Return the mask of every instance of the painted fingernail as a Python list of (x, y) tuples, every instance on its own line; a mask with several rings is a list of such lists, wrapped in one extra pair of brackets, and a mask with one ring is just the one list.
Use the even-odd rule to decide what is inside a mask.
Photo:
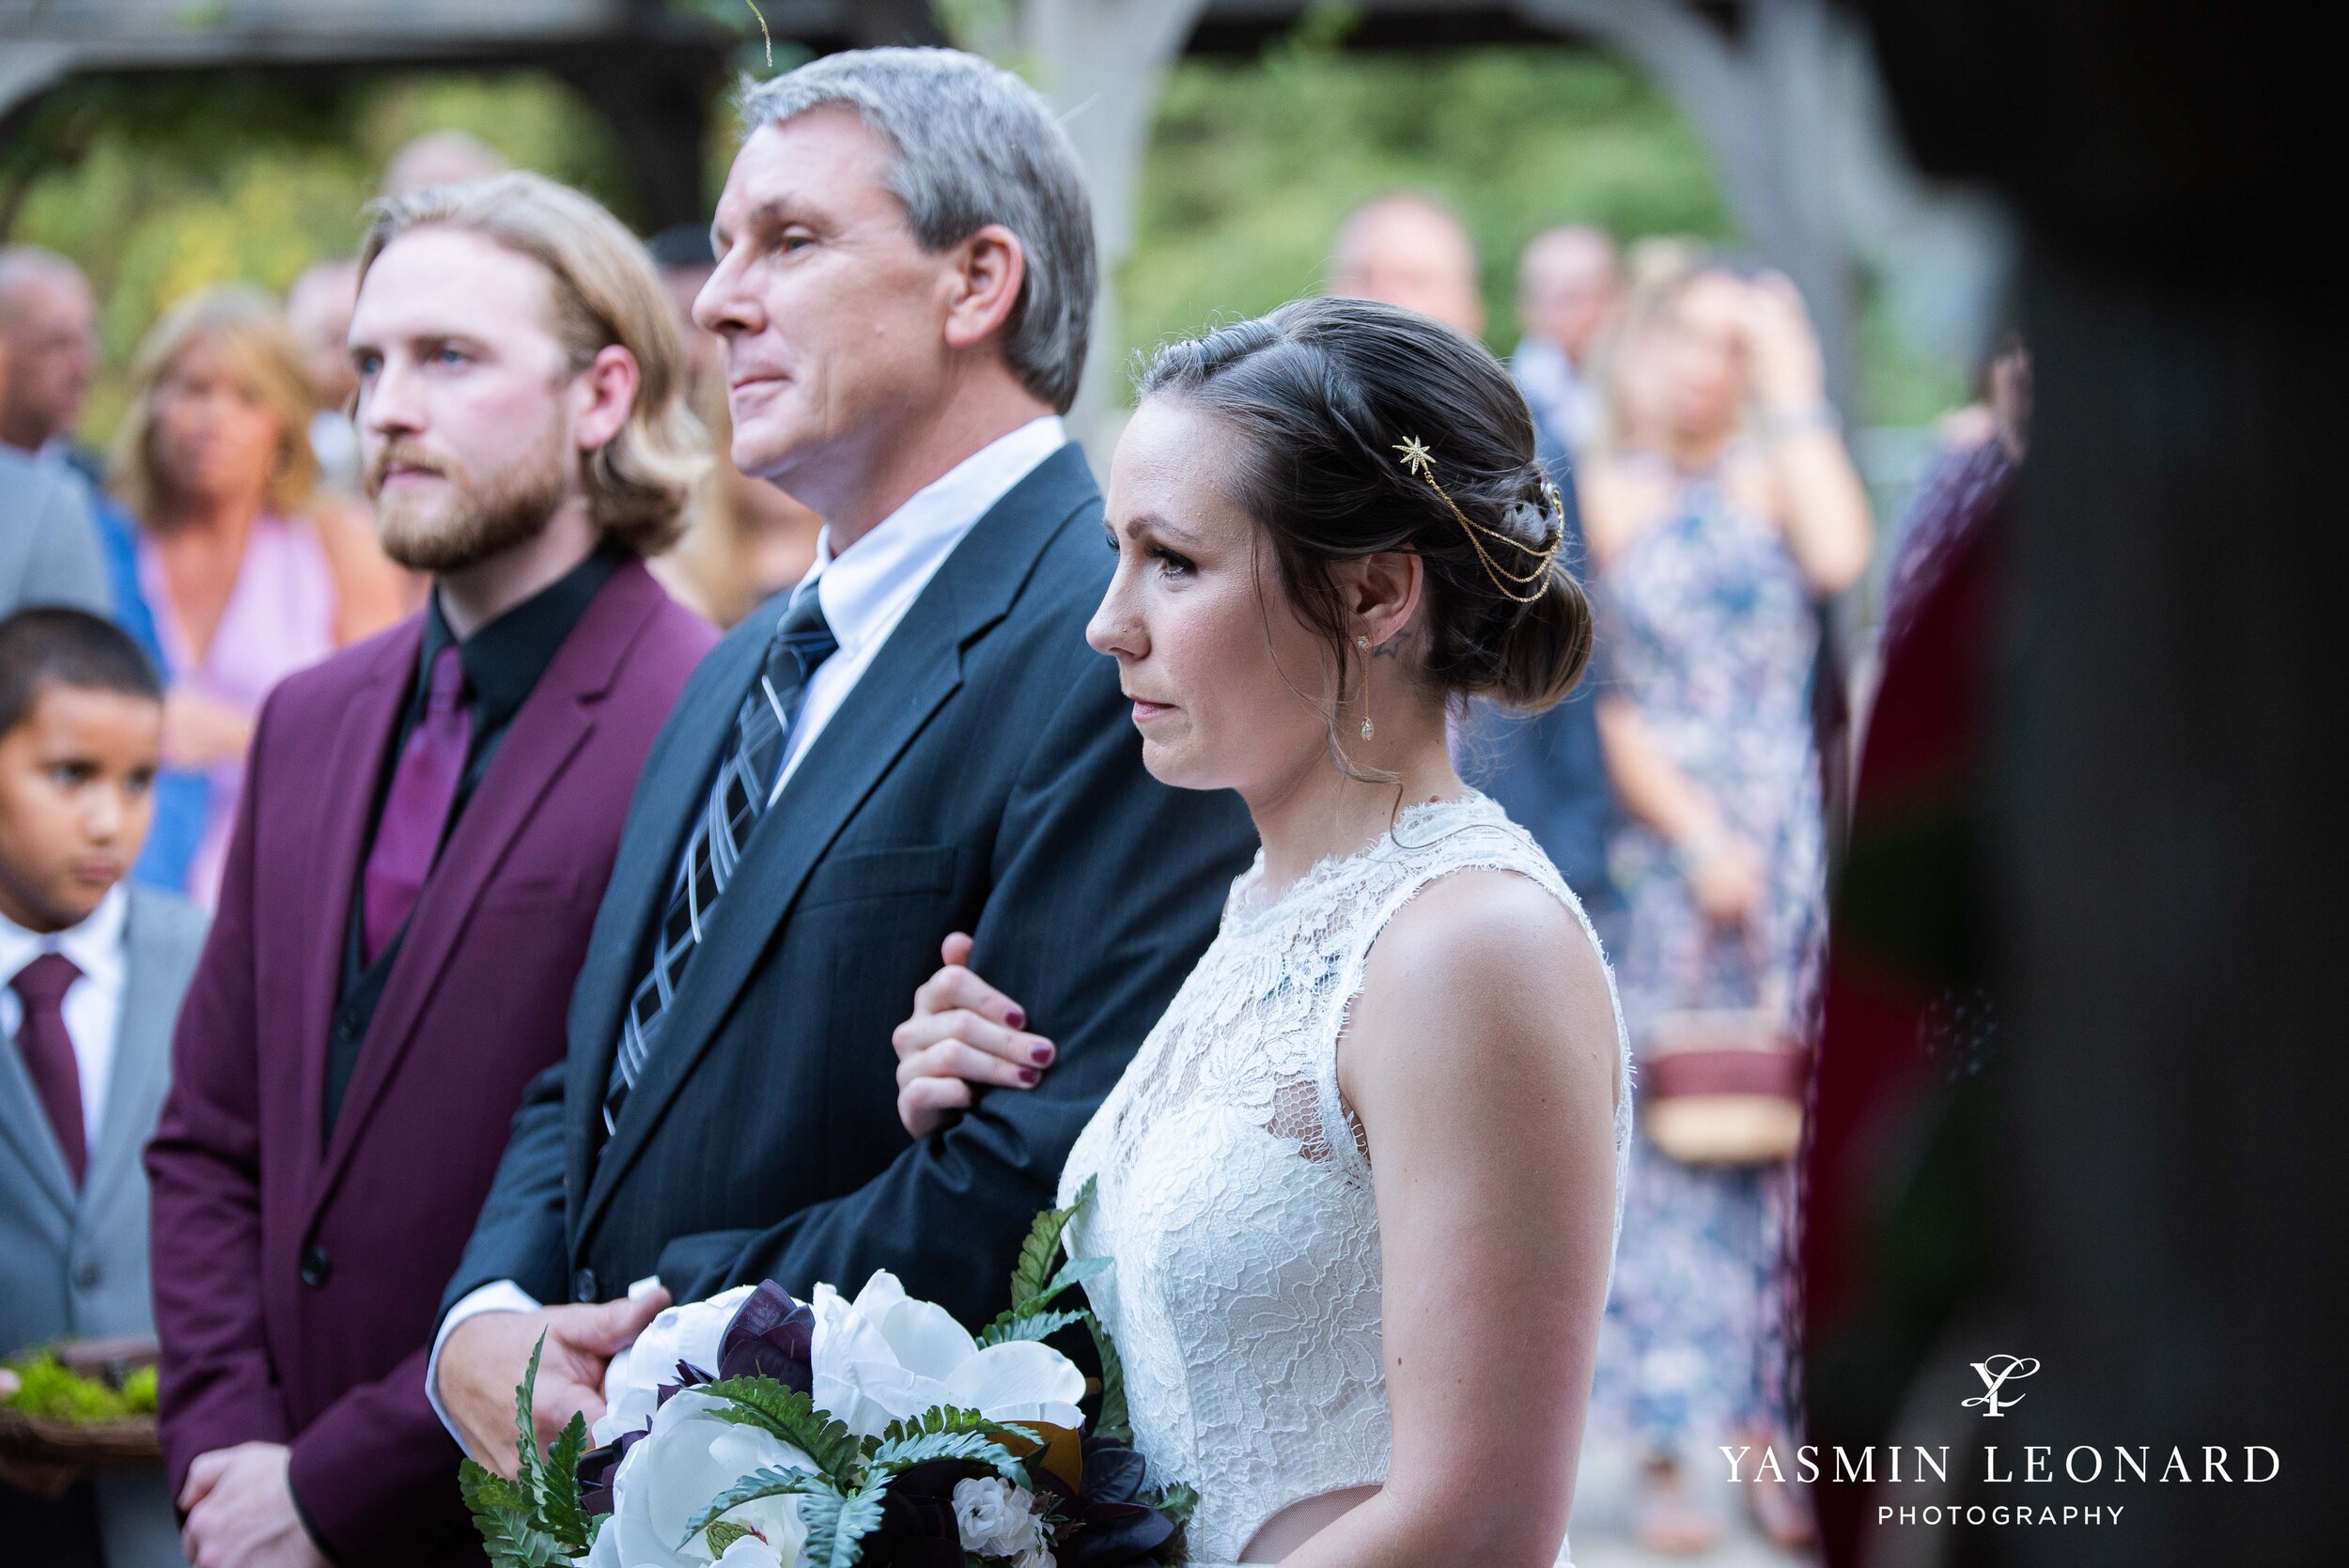
[(1011, 1028), (1021, 1029), (1026, 1025), (1026, 1016), (1023, 1009), (1014, 1006), (1006, 1013), (1006, 1021)]
[(1021, 1082), (1025, 1085), (1033, 1086), (1040, 1080), (1040, 1074), (1035, 1068), (1029, 1067), (1019, 1069), (1019, 1076)]
[(1055, 1048), (1050, 1043), (1040, 1043), (1033, 1048), (1031, 1051), (1032, 1060), (1039, 1065), (1050, 1064), (1056, 1053)]

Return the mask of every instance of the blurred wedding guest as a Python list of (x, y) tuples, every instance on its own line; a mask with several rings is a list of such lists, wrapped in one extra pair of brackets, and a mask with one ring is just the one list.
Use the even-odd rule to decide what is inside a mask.
[(1982, 397), (1946, 416), (1941, 423), (1941, 445), (1919, 483), (1901, 525), (1886, 574), (1881, 641), (1888, 646), (1931, 588), (1946, 561), (1964, 548), (1968, 535), (1991, 515), (2010, 484), (2027, 448), (2030, 396), (2030, 359), (2018, 338), (2009, 336), (1983, 368)]
[(94, 357), (94, 317), (87, 286), (70, 262), (44, 251), (16, 245), (0, 250), (0, 613), (24, 604), (66, 603), (106, 613), (113, 598), (98, 535), (91, 489), (69, 468), (70, 429), (86, 388)]
[(490, 1185), (525, 1084), (561, 1058), (565, 1017), (636, 778), (660, 725), (715, 632), (661, 591), (641, 558), (668, 545), (704, 458), (702, 433), (683, 404), (677, 336), (643, 249), (607, 212), (578, 193), (519, 172), (381, 204), (366, 240), (350, 342), (360, 379), (355, 411), (385, 548), (436, 583), (423, 613), (281, 683), (263, 707), (216, 920), (175, 1039), (174, 1084), (150, 1152), (164, 1456), (195, 1564), (478, 1564), (455, 1480), (460, 1453), (426, 1401), (424, 1373), (438, 1301)]
[(70, 259), (35, 246), (14, 245), (0, 248), (0, 442), (25, 453), (68, 458), (80, 457), (73, 444), (73, 430), (97, 364), (96, 303), (86, 278)]
[(1517, 306), (1525, 332), (1511, 360), (1511, 370), (1545, 438), (1574, 454), (1586, 450), (1601, 417), (1600, 397), (1591, 374), (1592, 353), (1621, 297), (1621, 276), (1617, 245), (1608, 231), (1590, 225), (1568, 225), (1547, 230), (1529, 242), (1519, 260)]
[(1456, 212), (1435, 197), (1412, 192), (1398, 192), (1377, 197), (1353, 210), (1342, 223), (1333, 243), (1328, 294), (1373, 300), (1419, 311), (1475, 339), (1482, 336), (1487, 315), (1478, 283), (1479, 263), (1473, 241)]
[(798, 583), (813, 565), (822, 519), (773, 485), (743, 474), (731, 461), (732, 428), (722, 339), (692, 320), (692, 303), (715, 268), (708, 225), (678, 225), (656, 235), (647, 242), (686, 344), (691, 404), (709, 434), (713, 460), (688, 505), (685, 532), (677, 546), (650, 565), (671, 595), (723, 629), (737, 624), (762, 601)]
[[(31, 454), (54, 473), (80, 478), (115, 619), (160, 669), (164, 658), (154, 619), (139, 582), (137, 525), (101, 485), (102, 459), (72, 439), (96, 360), (95, 304), (86, 280), (71, 261), (22, 245), (0, 253), (0, 470), (5, 470), (8, 446)], [(180, 891), (205, 828), (209, 789), (203, 775), (179, 771), (156, 780), (149, 829), (131, 876), (140, 885)], [(97, 601), (52, 590), (11, 599), (0, 593), (0, 607), (11, 602), (70, 601), (100, 609)], [(12, 549), (0, 522), (0, 556)]]
[(403, 146), (388, 162), (378, 193), (386, 199), (397, 199), (435, 186), (465, 183), (506, 172), (512, 165), (505, 156), (473, 134), (454, 129), (423, 133)]
[[(138, 1162), (165, 1090), (171, 1025), (202, 943), (203, 917), (173, 895), (124, 884), (149, 818), (163, 728), (162, 683), (150, 661), (122, 630), (83, 611), (26, 609), (0, 620), (0, 1355), (57, 1341), (152, 1337), (147, 1185)], [(132, 1469), (33, 1474), (0, 1460), (0, 1536), (12, 1561), (52, 1568), (176, 1568), (181, 1561), (170, 1496), (160, 1475)]]
[(279, 678), (386, 626), (400, 613), (401, 577), (359, 520), (314, 494), (319, 469), (306, 434), (317, 398), (301, 355), (274, 304), (255, 290), (226, 287), (194, 295), (167, 312), (143, 341), (131, 369), (132, 398), (115, 457), (115, 490), (137, 520), (136, 585), (153, 623), (168, 684), (164, 756), (170, 773), (201, 776), (208, 790), (204, 825), (181, 875), (188, 894), (209, 908), (217, 890), (257, 709)]
[(357, 265), (353, 259), (338, 258), (315, 263), (297, 278), (287, 295), (286, 321), (300, 348), (319, 405), (309, 423), (308, 434), (324, 486), (346, 494), (356, 494), (361, 480), (358, 440), (348, 408), (357, 388), (346, 341), (357, 293)]
[[(1605, 649), (1601, 644), (1592, 673), (1566, 699), (1538, 714), (1520, 713), (1483, 700), (1471, 702), (1455, 732), (1455, 761), (1463, 777), (1499, 801), (1513, 818), (1531, 831), (1584, 905), (1604, 944), (1614, 940), (1618, 903), (1606, 862), (1615, 810), (1594, 715), (1594, 693), (1605, 677)], [(1477, 252), (1463, 224), (1449, 209), (1423, 195), (1401, 194), (1377, 198), (1347, 218), (1336, 238), (1330, 292), (1416, 309), (1473, 338), (1485, 323)], [(1586, 554), (1570, 452), (1536, 420), (1537, 456), (1561, 497), (1565, 536), (1559, 558), (1580, 575)]]
[[(1867, 564), (1872, 522), (1824, 392), (1821, 353), (1794, 287), (1775, 273), (1750, 279), (1705, 265), (1671, 264), (1640, 281), (1612, 331), (1607, 375), (1612, 434), (1584, 469), (1584, 499), (1611, 686), (1596, 703), (1607, 760), (1626, 810), (1612, 858), (1628, 907), (1616, 969), (1635, 1048), (1652, 1065), (1659, 1044), (1687, 1035), (1691, 1010), (1737, 1010), (1763, 1037), (1809, 1033), (1822, 924), (1824, 832), (1811, 703), (1824, 598), (1852, 584)], [(1789, 1161), (1683, 1164), (1657, 1149), (1650, 1124), (1636, 1145), (1600, 1389), (1644, 1448), (1636, 1531), (1653, 1550), (1703, 1550), (1718, 1534), (1719, 1519), (1692, 1492), (1689, 1467), (1717, 1441), (1784, 1442), (1782, 1228), (1789, 1200)], [(1768, 1533), (1790, 1544), (1810, 1533), (1804, 1501), (1781, 1487), (1743, 1486)], [(1644, 1113), (1657, 1113), (1653, 1077)]]

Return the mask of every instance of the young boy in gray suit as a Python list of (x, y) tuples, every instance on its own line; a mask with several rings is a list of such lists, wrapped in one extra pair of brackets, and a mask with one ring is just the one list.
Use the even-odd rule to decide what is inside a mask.
[[(123, 881), (148, 829), (163, 723), (161, 681), (138, 646), (108, 622), (75, 609), (24, 609), (0, 621), (0, 1356), (61, 1339), (152, 1335), (146, 1181), (140, 1159), (164, 1094), (172, 1025), (201, 947), (203, 917), (179, 899)], [(0, 1469), (0, 1541), (10, 1562), (119, 1568), (164, 1568), (180, 1563), (176, 1522), (162, 1471), (107, 1471), (74, 1480)]]

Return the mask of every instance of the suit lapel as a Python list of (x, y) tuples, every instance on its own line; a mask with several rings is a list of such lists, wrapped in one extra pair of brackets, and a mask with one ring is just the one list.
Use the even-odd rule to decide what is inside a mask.
[[(914, 738), (962, 683), (961, 650), (1003, 616), (1051, 536), (1078, 506), (1097, 493), (1080, 450), (1071, 444), (1046, 459), (989, 511), (948, 557), (883, 644), (842, 706), (810, 745), (790, 783), (755, 829), (725, 897), (661, 1024), (661, 1036), (593, 1173), (576, 1234), (584, 1236), (703, 1054), (817, 863)], [(599, 1107), (603, 1079), (583, 1086), (576, 1072), (569, 1085), (575, 1101), (583, 1086)], [(719, 689), (731, 696), (748, 687), (747, 666), (738, 681)], [(706, 780), (715, 743), (695, 780)], [(610, 1050), (599, 1053), (608, 1075)], [(730, 728), (733, 703), (723, 705)], [(618, 1008), (609, 1016), (615, 1033)]]
[(309, 893), (302, 924), (305, 944), (295, 1056), (300, 1064), (300, 1115), (309, 1133), (296, 1141), (301, 1190), (314, 1190), (320, 1163), (326, 1057), (334, 1010), (340, 994), (344, 949), (353, 896), (361, 872), (377, 783), (382, 776), (422, 641), (423, 617), (414, 615), (388, 635), (372, 669), (346, 708), (320, 779), (333, 782), (332, 786), (309, 791), (323, 801), (303, 886)]
[(311, 1216), (323, 1207), (347, 1165), (376, 1104), (414, 1040), (418, 1024), (481, 899), (524, 827), (595, 731), (597, 706), (663, 592), (638, 563), (630, 563), (614, 575), (572, 630), (519, 709), (488, 771), (432, 865), (366, 1038), (313, 1192)]
[(132, 891), (123, 941), (126, 970), (120, 1019), (97, 1145), (90, 1160), (82, 1203), (85, 1213), (99, 1213), (117, 1187), (128, 1181), (145, 1182), (138, 1164), (168, 1077), (170, 1043), (179, 998), (152, 937), (144, 928), (145, 897), (135, 886)]
[(31, 1180), (70, 1222), (75, 1211), (77, 1198), (64, 1155), (13, 1040), (0, 1045), (0, 1145), (14, 1149)]
[[(648, 931), (665, 905), (678, 858), (723, 747), (730, 741), (739, 697), (763, 661), (766, 639), (753, 634), (729, 637), (710, 653), (695, 678), (711, 696), (677, 709), (673, 727), (648, 759), (626, 824), (568, 1022), (570, 1041), (566, 1084), (567, 1157), (583, 1175), (593, 1158), (601, 1131), (601, 1107), (624, 1005), (637, 979), (636, 967)], [(754, 613), (752, 621), (771, 630), (780, 611), (770, 604)], [(646, 802), (661, 802), (661, 810), (644, 810)]]

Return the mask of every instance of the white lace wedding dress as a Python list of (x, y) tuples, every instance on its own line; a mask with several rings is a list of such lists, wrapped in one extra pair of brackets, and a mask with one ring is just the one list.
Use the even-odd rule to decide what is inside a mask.
[[(1193, 1562), (1233, 1563), (1261, 1527), (1294, 1502), (1384, 1481), (1392, 1431), (1383, 1376), (1379, 1233), (1368, 1159), (1337, 1082), (1337, 1041), (1376, 938), (1397, 910), (1436, 878), (1467, 868), (1499, 868), (1524, 874), (1589, 923), (1542, 850), (1487, 798), (1472, 794), (1405, 811), (1391, 832), (1364, 852), (1322, 863), (1278, 898), (1262, 895), (1263, 858), (1235, 883), (1218, 936), (1075, 1145), (1062, 1182), (1063, 1203), (1096, 1176), (1097, 1200), (1069, 1225), (1070, 1252), (1114, 1262), (1088, 1289), (1121, 1354), (1136, 1445), (1157, 1471), (1191, 1484), (1201, 1498), (1188, 1538)], [(1630, 1126), (1627, 1049), (1618, 1007), (1617, 1224)]]

